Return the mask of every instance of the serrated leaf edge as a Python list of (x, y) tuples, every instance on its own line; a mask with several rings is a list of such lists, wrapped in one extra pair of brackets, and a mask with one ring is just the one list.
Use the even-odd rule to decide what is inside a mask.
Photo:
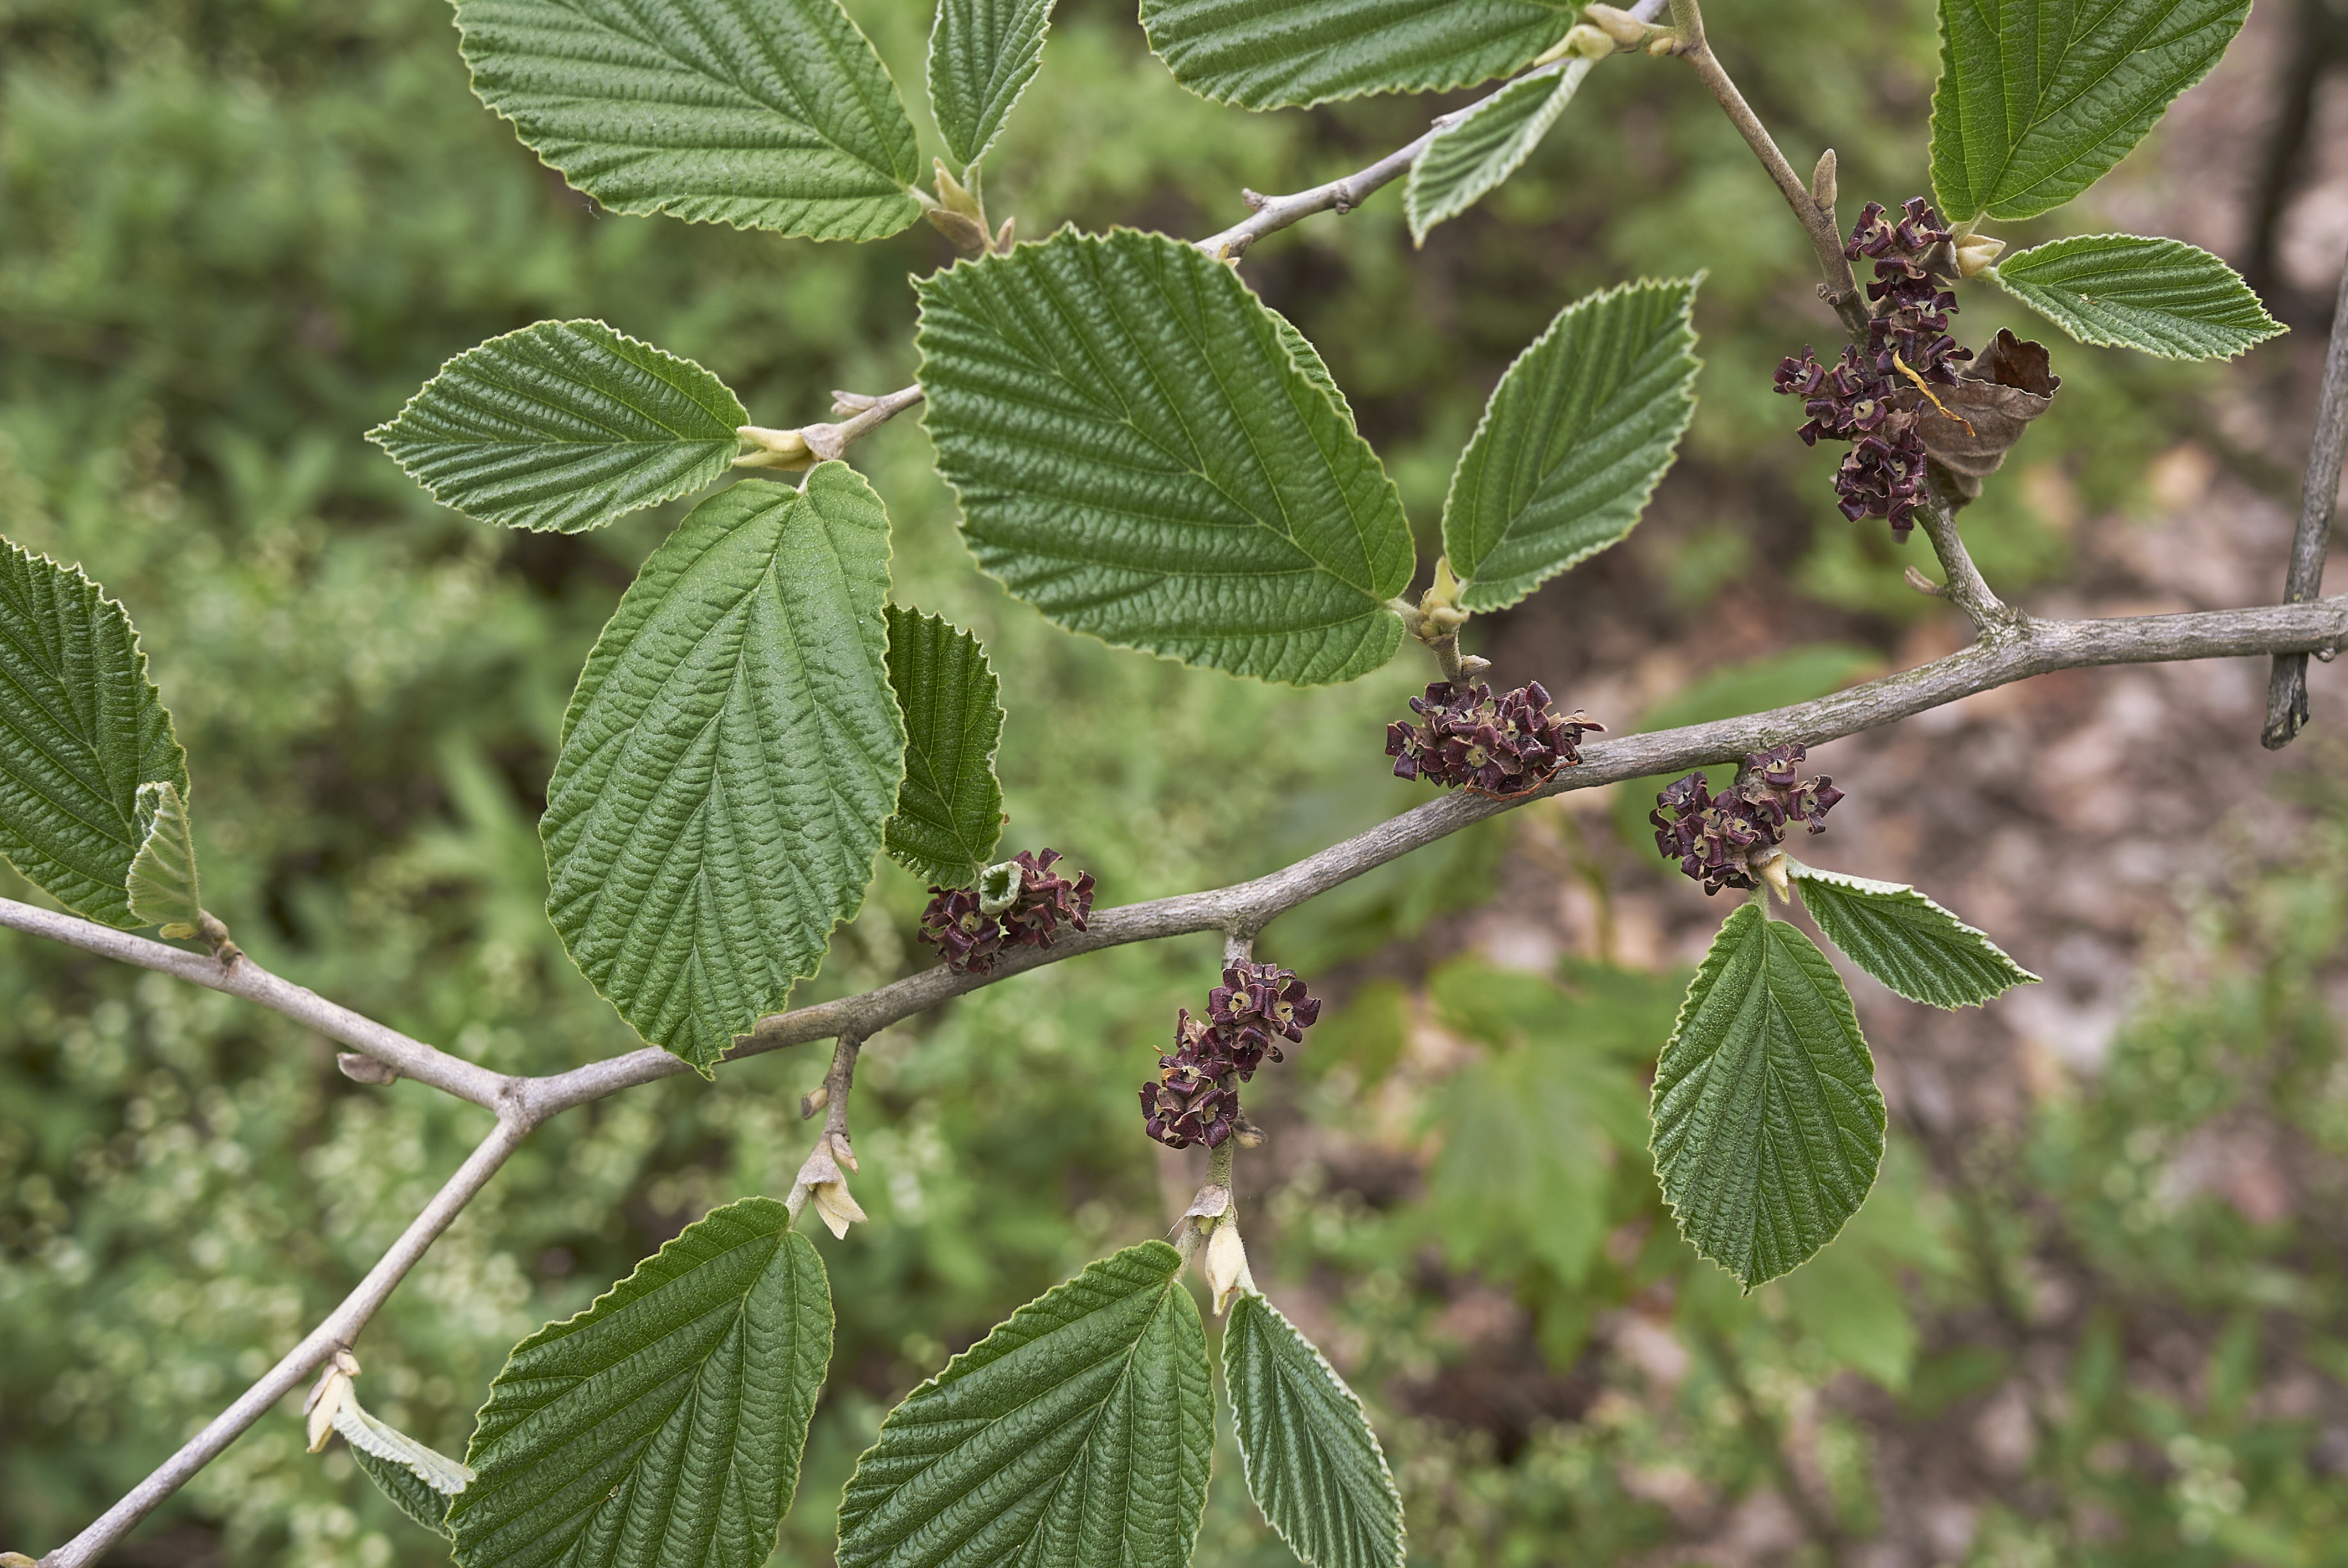
[[(1316, 1344), (1296, 1328), (1260, 1290), (1245, 1290), (1242, 1294), (1273, 1317), (1311, 1356), (1314, 1366), (1354, 1408), (1369, 1434), (1381, 1479), (1395, 1507), (1397, 1522), (1397, 1552), (1393, 1561), (1394, 1568), (1404, 1568), (1407, 1559), (1407, 1521), (1401, 1495), (1364, 1402), (1331, 1365)], [(1221, 1337), (1221, 1361), (1226, 1404), (1232, 1409), (1234, 1436), (1237, 1432), (1236, 1401), (1231, 1390), (1230, 1362), (1231, 1334), (1227, 1326)], [(1303, 1563), (1313, 1564), (1301, 1544), (1289, 1537), (1284, 1529), (1265, 1512), (1259, 1501), (1257, 1511)], [(1241, 1442), (1242, 1473), (1251, 1501), (1259, 1496), (1254, 1458)]]
[[(1882, 896), (1912, 894), (1932, 910), (1945, 917), (1962, 933), (1978, 940), (1982, 948), (2016, 977), (2013, 984), (2043, 983), (2043, 977), (2026, 969), (1986, 935), (1913, 886), (1878, 880), (1807, 866), (1788, 856), (1789, 870), (1797, 883), (1802, 880), (1822, 881), (1865, 894)], [(1903, 999), (1948, 1012), (1959, 1010), (1924, 999), (1908, 996), (1860, 964), (1860, 968)], [(1982, 1008), (1995, 997), (1960, 1005)]]
[(1997, 264), (1986, 269), (1986, 274), (2005, 293), (2084, 345), (2127, 349), (2154, 357), (2186, 363), (2205, 363), (2211, 360), (2233, 361), (2258, 345), (2290, 332), (2288, 325), (2275, 319), (2247, 281), (2223, 258), (2184, 241), (2169, 237), (2116, 231), (2067, 237), (2042, 243), (2003, 259), (2006, 266), (2075, 240), (2107, 239), (2176, 245), (2214, 261), (2235, 278), (2259, 311), (2263, 326), (2240, 347), (2222, 354), (2189, 355), (2105, 336), (2081, 334), (2072, 325), (2046, 312), (2006, 279)]
[[(1542, 76), (1529, 75), (1510, 80), (1436, 132), (1426, 149), (1412, 163), (1404, 195), (1406, 221), (1412, 233), (1415, 249), (1422, 248), (1426, 236), (1438, 225), (1462, 214), (1504, 183), (1529, 159), (1556, 124), (1596, 62), (1578, 56)], [(1549, 100), (1528, 119), (1517, 158), (1489, 184), (1462, 200), (1455, 193), (1429, 215), (1421, 211), (1422, 176), (1429, 155), (1445, 138), (1460, 132), (1508, 92), (1529, 82), (1552, 78), (1556, 82)]]
[[(994, 764), (1000, 753), (1002, 732), (1007, 716), (1000, 699), (1000, 678), (994, 670), (984, 642), (967, 629), (959, 626), (944, 616), (893, 602), (883, 607), (884, 623), (888, 610), (894, 608), (904, 614), (944, 626), (948, 630), (968, 638), (977, 651), (980, 670), (997, 682), (993, 704), (995, 711), (994, 734), (983, 760), (990, 775), (996, 777), (999, 796), (1000, 784)], [(905, 870), (918, 876), (932, 877), (933, 868), (917, 866), (887, 845), (887, 823), (883, 823), (882, 853)], [(884, 626), (889, 652), (894, 651), (893, 632)], [(964, 883), (982, 867), (974, 864), (963, 876)], [(911, 747), (909, 730), (906, 751), (910, 759)], [(899, 699), (900, 717), (903, 720), (903, 702)], [(893, 811), (889, 821), (894, 821), (896, 815)], [(949, 881), (948, 886), (963, 885)], [(999, 833), (995, 845), (1000, 845)], [(910, 777), (910, 762), (906, 771)]]

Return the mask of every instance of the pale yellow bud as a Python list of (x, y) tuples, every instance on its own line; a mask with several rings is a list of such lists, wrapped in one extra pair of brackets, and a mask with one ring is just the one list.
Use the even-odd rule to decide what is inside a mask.
[(1602, 32), (1614, 43), (1624, 47), (1637, 47), (1645, 41), (1649, 26), (1627, 12), (1607, 5), (1591, 5), (1584, 7), (1583, 15), (1589, 23)]
[(1213, 1311), (1219, 1316), (1225, 1311), (1230, 1296), (1239, 1289), (1254, 1290), (1254, 1285), (1237, 1224), (1228, 1219), (1218, 1225), (1208, 1240), (1204, 1266), (1207, 1281), (1213, 1296)]
[(2005, 242), (1991, 237), (1975, 234), (1958, 241), (1955, 247), (1960, 275), (1965, 278), (1973, 277), (1989, 269), (2005, 248)]

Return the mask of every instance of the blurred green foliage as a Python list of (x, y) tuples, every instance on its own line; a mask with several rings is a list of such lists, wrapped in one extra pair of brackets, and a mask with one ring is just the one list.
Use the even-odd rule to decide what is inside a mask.
[[(263, 963), (408, 1031), (504, 1070), (553, 1071), (632, 1044), (553, 938), (534, 825), (562, 704), (596, 630), (676, 507), (577, 538), (504, 535), (438, 509), (360, 438), (453, 353), (540, 318), (592, 316), (710, 366), (767, 425), (820, 418), (827, 388), (885, 389), (911, 373), (911, 273), (948, 259), (926, 229), (858, 249), (592, 212), (473, 100), (439, 0), (0, 0), (0, 534), (84, 566), (130, 607), (190, 752), (208, 899)], [(2012, 1261), (2056, 1229), (2114, 1307), (2075, 1345), (2070, 1392), (2046, 1400), (2044, 1488), (1989, 1512), (1980, 1548), (2013, 1561), (2088, 1561), (2065, 1500), (2087, 1498), (2125, 1525), (2101, 1561), (2336, 1563), (2344, 1539), (2305, 1423), (2263, 1418), (2241, 1394), (2275, 1334), (2345, 1373), (2336, 1251), (2143, 1188), (2165, 1150), (2254, 1101), (2334, 1150), (2348, 1137), (2348, 1094), (2322, 995), (2348, 860), (2337, 832), (2203, 937), (2215, 979), (2154, 1009), (2096, 1091), (2045, 1108), (2013, 1154), (2044, 1197), (1992, 1183), (1962, 1202), (1907, 1154), (1843, 1240), (1803, 1272), (1742, 1300), (1672, 1238), (1633, 1114), (1678, 979), (1583, 968), (1550, 979), (1448, 968), (1363, 984), (1304, 1054), (1286, 1112), (1299, 1131), (1365, 1128), (1410, 1173), (1375, 1204), (1311, 1158), (1266, 1205), (1265, 1279), (1318, 1280), (1337, 1307), (1312, 1329), (1353, 1369), (1389, 1436), (1424, 1562), (1602, 1562), (1667, 1538), (1669, 1474), (1724, 1499), (1777, 1483), (1787, 1423), (1854, 1371), (1921, 1412), (2006, 1386)], [(323, 1040), (231, 999), (0, 936), (0, 1547), (46, 1551), (124, 1490), (343, 1294), (483, 1131), (481, 1114), (417, 1086), (347, 1083)], [(1799, 241), (1741, 145), (1689, 81), (1627, 61), (1598, 73), (1547, 147), (1484, 206), (1411, 251), (1393, 196), (1262, 243), (1248, 275), (1318, 342), (1430, 538), (1454, 457), (1498, 370), (1566, 299), (1630, 275), (1711, 270), (1698, 310), (1708, 366), (1682, 474), (1704, 522), (1627, 548), (1666, 630), (1696, 626), (1712, 590), (1773, 558), (1816, 602), (1883, 632), (1921, 609), (1881, 528), (1847, 527), (1828, 504), (1830, 454), (1800, 449), (1767, 375), (1815, 313)], [(859, 1194), (874, 1223), (825, 1249), (841, 1313), (838, 1356), (780, 1561), (826, 1561), (833, 1500), (886, 1405), (1023, 1299), (1163, 1222), (1160, 1163), (1136, 1132), (1133, 1095), (1178, 1003), (1197, 1003), (1217, 958), (1204, 939), (1107, 953), (984, 991), (871, 1041), (858, 1082)], [(1425, 675), (1407, 661), (1334, 692), (1264, 688), (1066, 637), (971, 571), (919, 429), (902, 420), (858, 448), (895, 518), (895, 596), (975, 630), (1005, 678), (1007, 847), (1059, 846), (1118, 903), (1253, 876), (1424, 798), (1360, 766), (1359, 748)], [(453, 1453), (507, 1345), (592, 1296), (709, 1205), (786, 1186), (808, 1142), (795, 1108), (821, 1063), (801, 1051), (632, 1092), (544, 1128), (410, 1277), (357, 1347), (372, 1409)], [(1035, 237), (1066, 220), (1200, 232), (1237, 214), (1237, 193), (1324, 179), (1415, 136), (1443, 99), (1249, 118), (1186, 97), (1146, 52), (1128, 8), (1063, 0), (1043, 69), (989, 169), (989, 203)], [(1846, 207), (1919, 189), (1933, 44), (1925, 5), (1723, 0), (1714, 35), (1788, 149), (1840, 148)], [(294, 1419), (273, 1416), (187, 1490), (119, 1561), (379, 1567), (441, 1559), (335, 1452), (304, 1456)], [(2187, 420), (2191, 374), (2081, 351), (2033, 448), (2067, 492), (2108, 505)], [(1383, 951), (1488, 890), (1509, 830), (1496, 823), (1354, 883), (1271, 931), (1268, 955), (1327, 968)], [(1465, 1279), (1522, 1306), (1555, 1377), (1601, 1378), (1573, 1421), (1477, 1422), (1423, 1393), (1456, 1357), (1442, 1315)], [(2120, 1363), (2128, 1314), (2175, 1310), (2230, 1323), (2205, 1398), (2146, 1394)], [(914, 881), (890, 868), (804, 1000), (859, 989), (916, 967)], [(1983, 563), (2015, 587), (2065, 560), (2059, 524), (2017, 483), (1977, 513)], [(1853, 1419), (1812, 1423), (1832, 1528), (1862, 1536), (1881, 1509)], [(1222, 1456), (1203, 1562), (1281, 1562)], [(849, 0), (903, 84), (916, 84), (930, 11), (913, 0)], [(1689, 1348), (1684, 1377), (1621, 1383), (1624, 1323)], [(1457, 1071), (1429, 1071), (1414, 1042), (1431, 1030), (1458, 1043)]]

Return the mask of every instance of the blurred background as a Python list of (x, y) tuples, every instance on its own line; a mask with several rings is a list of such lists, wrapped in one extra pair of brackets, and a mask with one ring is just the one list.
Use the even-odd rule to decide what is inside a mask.
[[(1271, 1143), (1242, 1165), (1256, 1276), (1366, 1397), (1406, 1497), (1415, 1563), (2348, 1563), (2348, 699), (2318, 665), (2313, 730), (2280, 755), (2259, 750), (2262, 661), (2044, 677), (1815, 753), (1849, 793), (1813, 862), (1923, 886), (2046, 979), (1980, 1011), (1939, 1016), (1852, 976), (1892, 1114), (1891, 1153), (1869, 1204), (1816, 1262), (1748, 1296), (1676, 1241), (1645, 1159), (1644, 1083), (1688, 973), (1725, 908), (1654, 857), (1638, 788), (1572, 794), (1445, 841), (1278, 922), (1262, 944), (1335, 1002), (1306, 1047), (1250, 1091)], [(676, 507), (573, 538), (501, 532), (437, 508), (361, 437), (456, 352), (539, 318), (595, 316), (713, 368), (768, 426), (823, 418), (831, 387), (881, 392), (912, 374), (909, 278), (951, 259), (926, 227), (860, 249), (595, 212), (471, 98), (442, 0), (0, 0), (0, 534), (86, 568), (131, 609), (189, 750), (209, 902), (264, 964), (499, 1070), (556, 1071), (633, 1043), (552, 937), (535, 826), (561, 711), (589, 643)], [(1797, 700), (1961, 645), (1956, 617), (1900, 581), (1930, 551), (1833, 510), (1830, 450), (1804, 449), (1768, 375), (1779, 355), (1831, 336), (1801, 237), (1740, 142), (1685, 74), (1634, 56), (1603, 68), (1525, 171), (1414, 253), (1395, 191), (1262, 242), (1242, 272), (1318, 343), (1431, 542), (1450, 467), (1498, 373), (1562, 303), (1601, 284), (1704, 268), (1702, 406), (1679, 463), (1633, 539), (1469, 634), (1510, 684), (1537, 677), (1621, 733)], [(325, 1041), (247, 1004), (0, 934), (0, 1549), (53, 1548), (155, 1463), (337, 1300), (484, 1130), (482, 1114), (417, 1086), (347, 1082)], [(2054, 342), (2064, 393), (1964, 521), (1992, 581), (2041, 614), (2248, 605), (2277, 597), (2348, 218), (2348, 5), (2263, 0), (2231, 54), (2112, 179), (2009, 241), (2110, 228), (2182, 236), (2232, 259), (2296, 331), (2232, 365), (2188, 367)], [(840, 1316), (836, 1359), (777, 1563), (827, 1563), (838, 1490), (888, 1406), (1018, 1304), (1104, 1252), (1163, 1232), (1201, 1170), (1142, 1138), (1133, 1097), (1174, 1017), (1213, 982), (1216, 949), (1199, 939), (1097, 955), (981, 992), (870, 1042), (855, 1110), (868, 1225), (824, 1249)], [(977, 630), (1004, 678), (1008, 849), (1058, 846), (1118, 904), (1254, 876), (1422, 799), (1385, 774), (1380, 726), (1431, 672), (1412, 656), (1344, 689), (1296, 692), (1187, 670), (1060, 633), (973, 572), (911, 417), (856, 449), (895, 518), (895, 596)], [(545, 1127), (409, 1278), (357, 1346), (372, 1409), (453, 1453), (508, 1346), (591, 1297), (710, 1205), (785, 1188), (810, 1138), (795, 1112), (825, 1061), (805, 1049), (628, 1093)], [(1061, 0), (1045, 67), (986, 174), (990, 208), (1034, 238), (1064, 222), (1204, 233), (1240, 216), (1240, 190), (1289, 190), (1376, 158), (1470, 95), (1250, 117), (1187, 97), (1148, 54), (1129, 5)], [(1713, 41), (1799, 167), (1837, 148), (1845, 214), (1921, 192), (1935, 35), (1925, 0), (1715, 0)], [(375, 1568), (446, 1561), (335, 1452), (308, 1457), (289, 1408), (250, 1433), (108, 1560), (129, 1568)], [(890, 866), (803, 1000), (864, 988), (928, 962), (911, 937), (923, 890)], [(1225, 1442), (1200, 1563), (1288, 1563), (1247, 1501)], [(916, 101), (930, 10), (914, 0), (848, 0)], [(1973, 285), (1960, 335), (2031, 326)]]

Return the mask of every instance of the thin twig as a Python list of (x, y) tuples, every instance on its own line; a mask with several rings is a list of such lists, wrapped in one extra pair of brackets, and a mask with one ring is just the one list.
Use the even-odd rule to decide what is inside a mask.
[[(2344, 260), (2339, 293), (2329, 340), (2316, 422), (2303, 482), (2302, 504), (2283, 596), (2288, 603), (2310, 600), (2320, 591), (2348, 436), (2348, 261)], [(2309, 718), (2306, 653), (2278, 656), (2271, 669), (2267, 715), (2260, 743), (2271, 750), (2287, 745)]]
[(1671, 0), (1671, 10), (1682, 40), (1674, 52), (1688, 62), (1766, 169), (1811, 241), (1825, 281), (1824, 297), (1854, 340), (1864, 336), (1869, 317), (1832, 212), (1816, 200), (1710, 49), (1697, 0)]
[(314, 1375), (336, 1348), (347, 1347), (410, 1269), (512, 1153), (530, 1129), (522, 1121), (502, 1118), (360, 1283), (325, 1319), (223, 1412), (79, 1534), (39, 1560), (39, 1568), (84, 1568), (97, 1561), (154, 1509), (222, 1452), (263, 1414)]
[[(1251, 217), (1196, 242), (1200, 249), (1219, 260), (1238, 261), (1255, 241), (1322, 211), (1346, 212), (1362, 204), (1373, 193), (1406, 173), (1443, 130), (1479, 108), (1488, 98), (1444, 117), (1423, 136), (1361, 169), (1310, 189), (1284, 195), (1264, 196), (1248, 193)], [(1629, 10), (1642, 21), (1653, 21), (1663, 13), (1666, 0), (1642, 0)], [(1518, 80), (1543, 77), (1560, 73), (1567, 62), (1559, 62), (1528, 73)]]
[(38, 936), (259, 1003), (392, 1068), (396, 1073), (497, 1112), (511, 1109), (520, 1081), (436, 1049), (270, 973), (247, 954), (226, 967), (210, 957), (56, 911), (0, 897), (0, 926)]
[(1915, 514), (1941, 566), (1946, 582), (1939, 592), (1966, 614), (1984, 640), (1995, 641), (2017, 635), (2027, 620), (2023, 612), (2006, 604), (1992, 589), (1971, 559), (1962, 538), (1952, 504), (1935, 484), (1919, 504)]

